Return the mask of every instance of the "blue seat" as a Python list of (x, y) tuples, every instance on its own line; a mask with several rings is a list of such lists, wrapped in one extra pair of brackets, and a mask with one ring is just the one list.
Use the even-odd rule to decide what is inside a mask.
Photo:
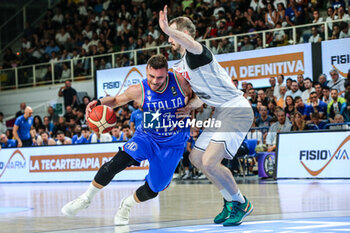
[(246, 141), (248, 146), (249, 152), (249, 154), (247, 155), (254, 156), (256, 155), (255, 149), (257, 145), (258, 140), (256, 139), (247, 139)]

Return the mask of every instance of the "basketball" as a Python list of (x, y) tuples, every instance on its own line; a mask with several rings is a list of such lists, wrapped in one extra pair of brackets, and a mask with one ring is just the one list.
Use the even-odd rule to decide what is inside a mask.
[(91, 130), (95, 132), (96, 133), (106, 133), (112, 130), (114, 127), (116, 123), (117, 119), (113, 109), (105, 105), (100, 105), (95, 107), (94, 107), (90, 113), (88, 119), (88, 124)]

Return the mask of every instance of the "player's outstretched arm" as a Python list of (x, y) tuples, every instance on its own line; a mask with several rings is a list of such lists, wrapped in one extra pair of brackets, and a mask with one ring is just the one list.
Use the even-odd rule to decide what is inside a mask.
[(188, 51), (191, 53), (196, 54), (201, 54), (203, 50), (203, 48), (200, 43), (194, 40), (190, 35), (183, 32), (177, 30), (173, 28), (169, 27), (168, 23), (167, 14), (167, 5), (164, 5), (164, 10), (159, 12), (159, 24), (162, 31), (178, 43)]
[(85, 113), (86, 119), (89, 115), (89, 114), (96, 105), (98, 105), (98, 101), (102, 105), (106, 105), (113, 108), (121, 106), (126, 104), (132, 101), (135, 101), (140, 104), (141, 103), (142, 93), (142, 89), (140, 84), (134, 84), (136, 85), (131, 85), (125, 92), (119, 95), (115, 96), (107, 96), (98, 100), (95, 100), (89, 103), (86, 108), (86, 115)]

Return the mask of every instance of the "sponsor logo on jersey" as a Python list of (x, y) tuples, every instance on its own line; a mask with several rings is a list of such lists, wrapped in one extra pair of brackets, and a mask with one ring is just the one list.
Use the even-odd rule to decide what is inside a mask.
[(171, 88), (172, 93), (174, 97), (178, 95), (175, 87), (173, 85)]

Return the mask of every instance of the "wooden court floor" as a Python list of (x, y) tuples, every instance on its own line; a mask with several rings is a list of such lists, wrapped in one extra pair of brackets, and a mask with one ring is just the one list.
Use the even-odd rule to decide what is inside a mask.
[[(241, 226), (233, 227), (223, 227), (219, 225), (212, 224), (212, 219), (222, 208), (222, 198), (217, 189), (207, 181), (173, 181), (171, 185), (156, 198), (147, 202), (139, 204), (132, 209), (129, 226), (117, 227), (113, 225), (113, 219), (122, 198), (133, 193), (142, 182), (113, 182), (97, 195), (88, 209), (82, 211), (75, 217), (65, 217), (59, 212), (62, 206), (85, 191), (89, 183), (20, 183), (12, 184), (0, 183), (0, 232), (75, 232), (79, 233), (96, 232), (350, 232), (350, 180), (265, 180), (260, 180), (255, 177), (249, 177), (245, 179), (240, 178), (238, 181), (241, 192), (247, 196), (254, 206), (254, 211)], [(280, 220), (292, 219), (308, 223), (311, 219), (328, 218), (339, 219), (337, 229), (322, 231), (322, 226), (314, 229), (310, 226), (304, 231), (295, 230), (295, 224), (286, 231), (281, 229), (286, 223)], [(277, 222), (282, 225), (271, 231), (260, 225), (252, 226), (256, 224), (268, 223), (265, 227), (269, 227)], [(187, 227), (198, 227), (192, 229)], [(340, 219), (344, 223), (339, 223)], [(253, 230), (249, 230), (251, 225)], [(166, 231), (161, 229), (171, 229)]]

